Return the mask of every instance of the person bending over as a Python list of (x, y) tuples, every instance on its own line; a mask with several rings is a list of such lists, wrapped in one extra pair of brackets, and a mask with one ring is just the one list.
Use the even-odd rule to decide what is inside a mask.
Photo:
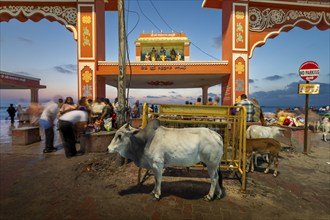
[(75, 130), (77, 127), (82, 128), (82, 127), (86, 127), (88, 123), (88, 115), (86, 111), (78, 110), (73, 110), (71, 111), (66, 113), (59, 117), (58, 128), (61, 134), (63, 145), (65, 152), (66, 157), (68, 158), (82, 154), (82, 152), (77, 152), (75, 145), (76, 143), (76, 139)]

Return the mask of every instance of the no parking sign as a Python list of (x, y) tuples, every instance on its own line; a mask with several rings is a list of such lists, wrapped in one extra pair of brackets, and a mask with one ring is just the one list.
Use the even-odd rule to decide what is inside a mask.
[(317, 63), (313, 61), (306, 61), (300, 66), (299, 70), (299, 74), (302, 79), (306, 81), (306, 84), (299, 84), (298, 94), (305, 94), (306, 96), (305, 109), (305, 119), (304, 140), (304, 153), (307, 154), (307, 145), (308, 125), (308, 110), (309, 94), (319, 94), (320, 87), (319, 84), (309, 84), (309, 81), (313, 81), (314, 80), (319, 76), (320, 72), (320, 71), (319, 67)]
[(306, 61), (300, 66), (299, 70), (299, 74), (302, 79), (306, 81), (312, 81), (316, 79), (319, 75), (320, 74), (320, 70), (318, 64), (316, 62), (312, 61)]

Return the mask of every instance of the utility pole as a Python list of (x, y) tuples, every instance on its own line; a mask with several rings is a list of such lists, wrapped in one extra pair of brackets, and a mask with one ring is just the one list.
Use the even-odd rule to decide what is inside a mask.
[[(119, 107), (117, 117), (117, 124), (118, 128), (119, 128), (124, 125), (125, 121), (126, 107), (125, 108), (126, 99), (125, 101), (126, 91), (126, 36), (124, 20), (124, 0), (118, 0), (118, 25), (119, 43), (118, 66), (118, 81), (117, 94)], [(117, 153), (116, 161), (116, 163), (115, 161), (117, 167), (122, 166), (124, 163), (125, 159), (118, 154)]]
[(125, 101), (126, 91), (126, 36), (124, 20), (124, 0), (118, 0), (118, 30), (119, 38), (118, 36), (119, 42), (119, 54), (118, 59), (119, 57), (118, 66), (118, 84), (117, 95), (118, 99), (119, 109), (117, 117), (117, 121), (118, 127), (121, 127), (125, 122), (125, 107), (126, 99)]

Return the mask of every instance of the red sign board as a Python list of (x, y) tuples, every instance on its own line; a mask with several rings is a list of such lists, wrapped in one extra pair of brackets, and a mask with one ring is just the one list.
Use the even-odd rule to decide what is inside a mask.
[(302, 79), (306, 81), (312, 81), (316, 79), (319, 75), (320, 71), (319, 67), (317, 63), (313, 61), (307, 61), (302, 64), (299, 69), (299, 74)]

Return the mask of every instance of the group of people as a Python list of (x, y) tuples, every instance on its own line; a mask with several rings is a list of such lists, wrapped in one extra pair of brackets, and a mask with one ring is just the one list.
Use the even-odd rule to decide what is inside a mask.
[(30, 121), (29, 114), (29, 109), (24, 109), (20, 104), (16, 106), (15, 108), (13, 104), (10, 104), (8, 108), (7, 107), (7, 112), (9, 116), (12, 125), (15, 121), (15, 118), (16, 116), (19, 122), (20, 123), (28, 122)]
[[(214, 102), (212, 97), (209, 97), (205, 105), (218, 106), (220, 101), (220, 97), (217, 96), (214, 98)], [(203, 105), (201, 97), (198, 97), (195, 103), (193, 104), (195, 105), (199, 105), (197, 106)], [(191, 105), (194, 103), (187, 101), (186, 100), (185, 104), (189, 104)]]
[(77, 151), (75, 145), (80, 135), (81, 131), (85, 129), (90, 124), (97, 124), (104, 128), (104, 123), (106, 120), (111, 122), (111, 127), (115, 127), (116, 113), (118, 106), (117, 98), (112, 104), (108, 98), (97, 98), (94, 102), (90, 99), (83, 97), (75, 104), (72, 97), (68, 97), (64, 100), (60, 98), (56, 101), (54, 100), (49, 102), (44, 105), (39, 121), (39, 126), (45, 130), (45, 146), (44, 153), (49, 153), (57, 150), (54, 146), (54, 127), (57, 120), (57, 126), (61, 136), (66, 157), (70, 158), (70, 157), (78, 155), (83, 153)]

